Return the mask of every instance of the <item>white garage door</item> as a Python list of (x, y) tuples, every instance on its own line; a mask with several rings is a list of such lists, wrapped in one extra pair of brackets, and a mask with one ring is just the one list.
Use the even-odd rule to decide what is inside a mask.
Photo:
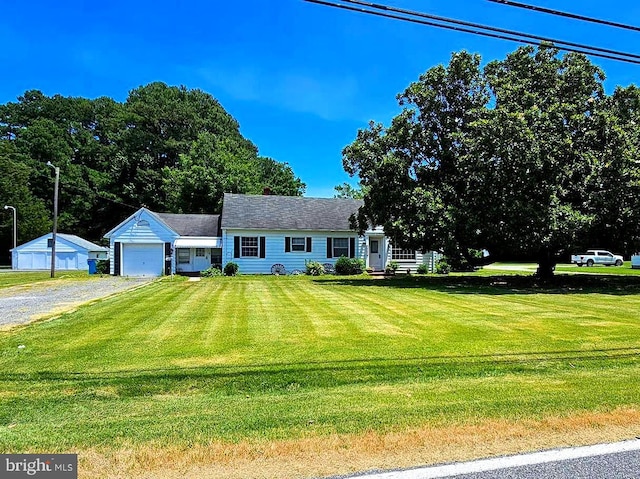
[(122, 253), (122, 276), (159, 276), (163, 274), (164, 260), (164, 244), (123, 244)]
[(75, 270), (79, 269), (78, 261), (78, 257), (77, 253), (67, 252), (69, 253), (56, 253), (56, 269), (65, 270)]
[(23, 270), (45, 270), (50, 268), (51, 256), (45, 252), (20, 252), (18, 259), (18, 269)]
[[(51, 266), (51, 257), (50, 253), (44, 252), (26, 252), (22, 253), (19, 253), (18, 264), (18, 269), (23, 270), (49, 270)], [(63, 253), (56, 253), (56, 263), (55, 268), (58, 270), (72, 270), (83, 269), (79, 263), (78, 257), (77, 253), (69, 252)]]

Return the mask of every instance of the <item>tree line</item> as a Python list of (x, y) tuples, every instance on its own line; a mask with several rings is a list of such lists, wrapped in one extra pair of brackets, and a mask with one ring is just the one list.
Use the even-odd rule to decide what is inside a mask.
[[(132, 90), (124, 103), (105, 97), (90, 99), (78, 97), (48, 96), (37, 90), (27, 91), (15, 101), (0, 105), (0, 209), (5, 203), (18, 209), (18, 244), (22, 243), (51, 231), (54, 175), (47, 161), (60, 168), (59, 211), (58, 230), (75, 234), (96, 242), (107, 231), (142, 205), (156, 211), (180, 213), (220, 213), (223, 192), (258, 194), (265, 188), (278, 195), (303, 195), (306, 186), (287, 164), (259, 155), (255, 145), (241, 135), (237, 121), (229, 115), (215, 98), (204, 91), (155, 82)], [(12, 243), (12, 218), (10, 212), (0, 211), (0, 248), (0, 264), (9, 264), (8, 250)]]

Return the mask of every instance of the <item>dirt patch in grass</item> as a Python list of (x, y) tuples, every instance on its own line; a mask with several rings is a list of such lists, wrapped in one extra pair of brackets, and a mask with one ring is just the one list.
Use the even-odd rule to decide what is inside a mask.
[(633, 438), (640, 434), (640, 409), (628, 408), (605, 412), (590, 412), (564, 417), (550, 417), (545, 419), (520, 421), (493, 420), (472, 424), (441, 427), (428, 427), (384, 434), (375, 432), (358, 435), (337, 435), (325, 437), (313, 437), (287, 441), (196, 444), (191, 447), (167, 447), (137, 446), (107, 451), (91, 450), (80, 452), (80, 478), (143, 478), (166, 479), (216, 477), (234, 479), (309, 478), (353, 473), (361, 471), (411, 467), (560, 447), (587, 445)]

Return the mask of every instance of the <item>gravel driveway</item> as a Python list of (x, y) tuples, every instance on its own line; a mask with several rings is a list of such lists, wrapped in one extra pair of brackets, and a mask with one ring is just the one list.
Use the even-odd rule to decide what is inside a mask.
[(48, 283), (44, 282), (31, 285), (21, 285), (0, 290), (0, 328), (26, 323), (42, 317), (58, 314), (75, 308), (85, 302), (101, 298), (149, 283), (151, 279), (145, 278), (104, 277), (81, 281), (66, 280)]

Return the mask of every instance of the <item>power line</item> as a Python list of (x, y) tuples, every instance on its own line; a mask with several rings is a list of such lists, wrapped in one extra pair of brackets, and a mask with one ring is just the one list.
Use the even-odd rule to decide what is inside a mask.
[[(635, 64), (640, 64), (640, 55), (612, 51), (611, 55), (597, 52), (606, 50), (579, 44), (572, 44), (566, 42), (525, 34), (515, 31), (499, 29), (471, 23), (437, 17), (440, 21), (473, 26), (473, 29), (413, 18), (409, 16), (403, 16), (352, 6), (342, 3), (336, 3), (324, 0), (303, 0), (312, 3), (347, 10), (424, 25), (467, 33), (476, 35), (539, 46), (545, 43), (552, 43), (560, 50), (588, 55)], [(397, 12), (416, 17), (430, 18), (435, 17), (427, 14), (376, 4), (372, 4), (355, 0), (343, 0), (344, 2), (353, 3), (381, 10)], [(504, 31), (506, 35), (484, 31), (482, 29), (499, 32)], [(556, 45), (559, 43), (565, 45), (575, 45), (579, 48)]]
[(398, 8), (385, 5), (366, 2), (362, 0), (341, 0), (342, 2), (356, 4), (381, 10), (397, 12), (422, 18), (426, 18), (453, 24), (467, 26), (510, 35), (516, 35), (544, 42), (549, 42), (557, 45), (561, 44), (577, 48), (587, 48), (591, 50), (618, 56), (626, 56), (631, 58), (640, 59), (640, 55), (596, 47), (588, 46), (581, 44), (519, 32), (465, 21), (448, 18), (440, 16)]
[(640, 32), (640, 27), (610, 21), (571, 13), (537, 6), (508, 0), (488, 0), (488, 1), (504, 5), (527, 9), (534, 11), (570, 18), (619, 28), (631, 30)]

